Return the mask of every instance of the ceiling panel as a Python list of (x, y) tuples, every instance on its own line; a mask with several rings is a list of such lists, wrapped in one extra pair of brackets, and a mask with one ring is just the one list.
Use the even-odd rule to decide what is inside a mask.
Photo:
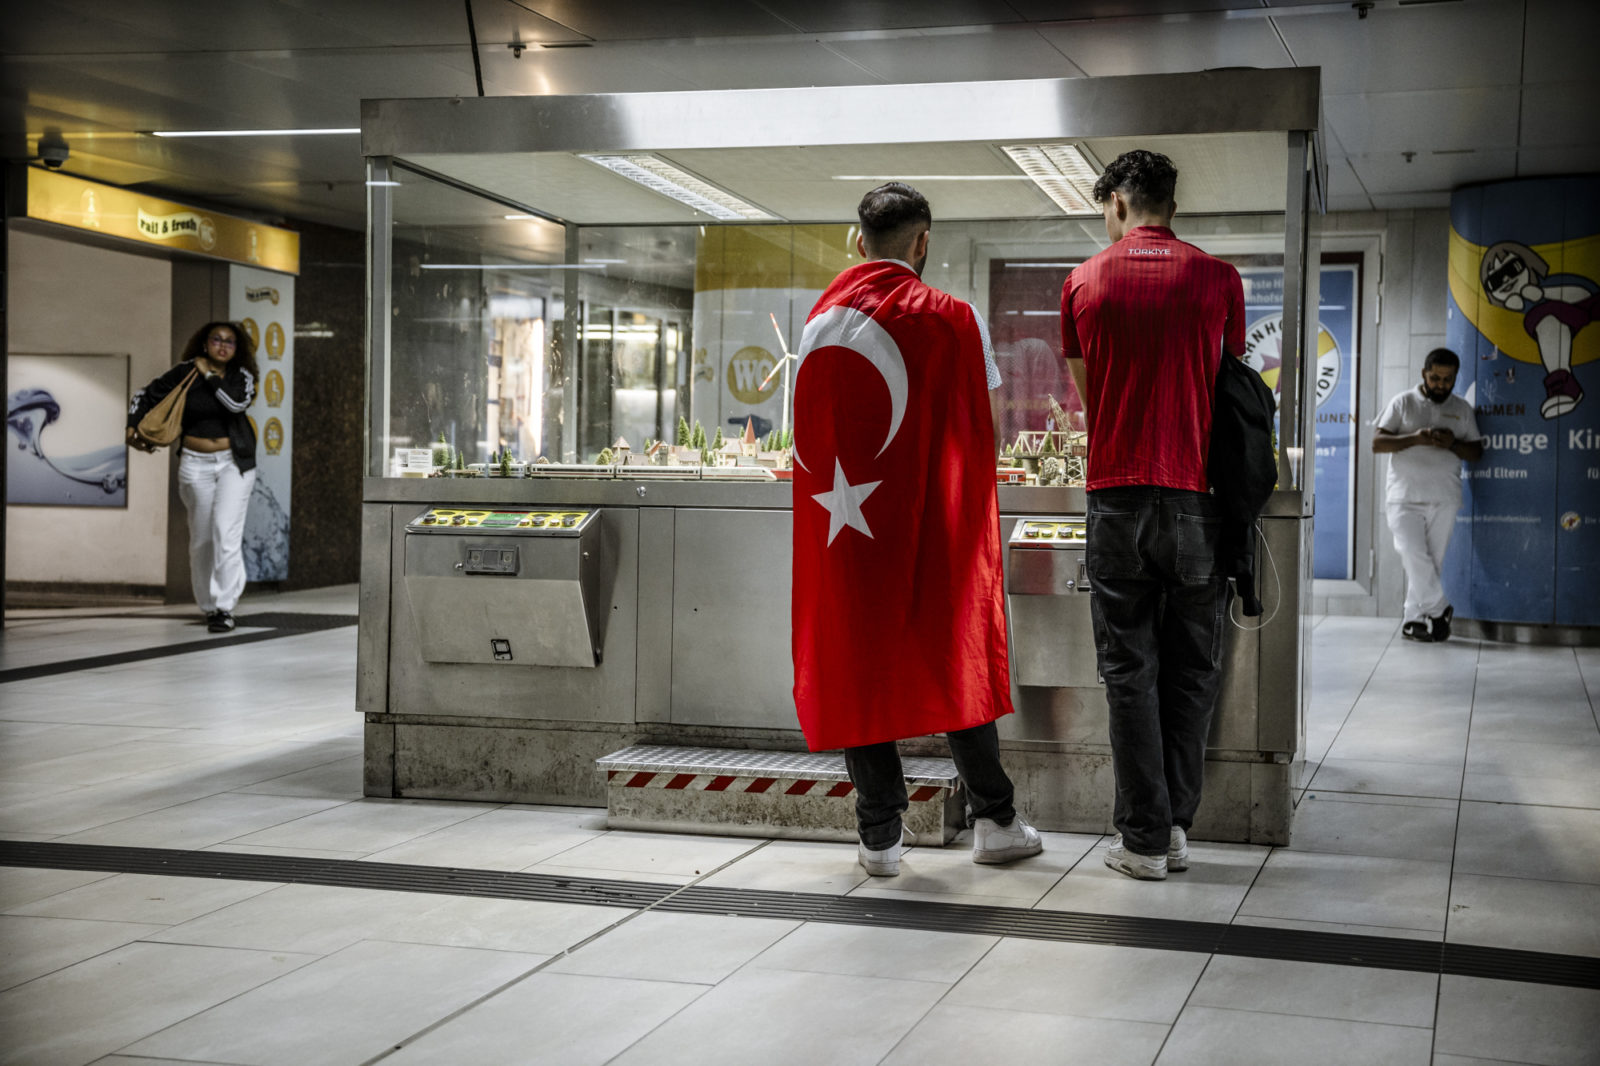
[(1093, 139), (1085, 142), (1099, 162), (1106, 166), (1122, 153), (1136, 148), (1167, 154), (1179, 171), (1176, 197), (1180, 214), (1283, 211), (1287, 184), (1287, 142), (1284, 133), (1257, 133), (1220, 136), (1177, 136), (1118, 139)]
[(1591, 0), (1536, 0), (1528, 5), (1523, 50), (1522, 78), (1532, 84), (1586, 80), (1590, 83), (1589, 100), (1594, 98), (1593, 83), (1600, 80), (1600, 66), (1595, 59), (1595, 42), (1600, 39), (1600, 5)]
[(1342, 155), (1329, 161), (1328, 174), (1327, 211), (1371, 210), (1370, 197), (1346, 158)]
[(1298, 66), (1321, 66), (1324, 94), (1367, 93), (1517, 84), (1516, 44), (1522, 37), (1523, 0), (1475, 0), (1471, 3), (1447, 3), (1378, 9), (1362, 20), (1352, 13), (1288, 15), (1274, 19)]
[(654, 62), (650, 56), (631, 46), (608, 45), (579, 49), (547, 49), (525, 50), (519, 59), (507, 50), (489, 51), (481, 58), (486, 95), (553, 95), (687, 90), (696, 88), (689, 80)]
[(629, 40), (663, 38), (710, 37), (733, 35), (780, 34), (793, 32), (793, 26), (755, 3), (744, 0), (696, 0), (694, 4), (664, 3), (659, 0), (520, 0), (522, 7), (595, 40)]
[(1555, 148), (1524, 149), (1518, 152), (1518, 163), (1517, 176), (1539, 176), (1569, 174), (1600, 173), (1600, 144), (1592, 141), (1584, 144)]
[(1593, 145), (1600, 141), (1600, 118), (1596, 114), (1597, 101), (1600, 97), (1597, 84), (1568, 83), (1531, 85), (1523, 88), (1521, 102), (1521, 147), (1547, 147), (1581, 144)]
[(1323, 96), (1324, 120), (1337, 134), (1342, 147), (1351, 154), (1505, 147), (1515, 145), (1517, 138), (1517, 93), (1496, 89), (1458, 89), (1460, 90)]
[(1431, 153), (1419, 154), (1409, 164), (1399, 154), (1351, 155), (1349, 162), (1369, 191), (1375, 206), (1382, 207), (1381, 199), (1393, 194), (1439, 192), (1446, 194), (1457, 186), (1511, 175), (1515, 169), (1516, 154), (1515, 150), (1502, 149), (1464, 154), (1435, 155)]
[(830, 40), (827, 46), (888, 82), (904, 84), (950, 81), (1077, 77), (1083, 73), (1032, 28), (999, 27), (991, 30), (979, 29), (969, 33), (840, 40)]
[(1014, 5), (1003, 0), (918, 0), (914, 4), (900, 0), (763, 0), (761, 5), (801, 32), (836, 32), (840, 31), (965, 26), (1012, 23), (1020, 20)]
[(646, 189), (588, 161), (563, 153), (543, 153), (528, 155), (421, 155), (411, 158), (417, 165), (569, 221), (616, 224), (692, 224), (705, 221), (707, 217), (676, 201)]
[(1373, 193), (1374, 210), (1387, 211), (1437, 209), (1447, 209), (1450, 203), (1450, 194), (1447, 190), (1423, 193)]
[(1292, 65), (1288, 54), (1267, 19), (1197, 18), (1180, 22), (1141, 23), (1136, 28), (1124, 22), (1101, 23), (1081, 22), (1041, 28), (1039, 32), (1091, 77), (1143, 73), (1173, 73), (1233, 66), (1276, 67)]
[(52, 0), (47, 6), (80, 20), (85, 32), (78, 38), (83, 43), (73, 48), (70, 36), (58, 40), (48, 51), (98, 51), (82, 45), (94, 40), (105, 41), (109, 52), (128, 51), (109, 38), (114, 25), (133, 26), (138, 34), (157, 32), (185, 50), (217, 51), (357, 46), (374, 42), (365, 32), (323, 17), (324, 10), (334, 5), (299, 7), (273, 0)]
[(1133, 17), (1258, 8), (1261, 0), (1010, 0), (1010, 5), (1027, 20), (1046, 21), (1099, 18)]
[(556, 93), (638, 91), (680, 89), (736, 89), (858, 84), (876, 80), (871, 74), (815, 41), (720, 41), (605, 44), (582, 50), (526, 51), (520, 60), (499, 53), (485, 58), (485, 81), (498, 93)]

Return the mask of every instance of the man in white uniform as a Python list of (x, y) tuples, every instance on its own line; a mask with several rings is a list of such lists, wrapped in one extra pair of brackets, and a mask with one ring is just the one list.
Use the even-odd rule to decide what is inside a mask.
[(1439, 579), (1443, 560), (1461, 501), (1461, 461), (1474, 462), (1482, 456), (1483, 446), (1471, 404), (1452, 392), (1459, 369), (1459, 356), (1446, 348), (1431, 350), (1424, 362), (1421, 385), (1395, 396), (1375, 424), (1373, 452), (1392, 454), (1386, 488), (1386, 517), (1408, 578), (1402, 632), (1407, 639), (1426, 642), (1448, 640), (1453, 613)]

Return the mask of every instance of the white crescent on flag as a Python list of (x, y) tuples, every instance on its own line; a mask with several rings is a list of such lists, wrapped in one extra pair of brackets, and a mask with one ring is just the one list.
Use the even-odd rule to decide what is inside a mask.
[[(803, 332), (795, 374), (794, 391), (797, 398), (806, 357), (813, 352), (830, 347), (846, 348), (865, 358), (882, 376), (889, 391), (891, 402), (891, 418), (886, 438), (877, 455), (881, 456), (895, 437), (904, 417), (909, 391), (906, 365), (897, 344), (887, 332), (865, 312), (853, 307), (836, 305), (809, 321)], [(797, 439), (794, 450), (794, 461), (803, 468), (810, 470), (801, 459)]]

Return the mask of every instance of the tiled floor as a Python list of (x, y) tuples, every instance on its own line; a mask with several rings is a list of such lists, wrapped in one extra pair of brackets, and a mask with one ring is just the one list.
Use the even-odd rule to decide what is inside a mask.
[[(305, 885), (0, 866), (0, 1063), (507, 1063), (816, 1063), (1447, 1064), (1600, 1063), (1600, 991), (1525, 982), (1000, 936)], [(0, 837), (555, 873), (572, 876), (1249, 924), (1600, 957), (1600, 651), (1521, 648), (1459, 640), (1439, 648), (1401, 642), (1391, 621), (1323, 618), (1314, 629), (1313, 703), (1293, 848), (1194, 843), (1192, 870), (1160, 884), (1134, 883), (1103, 868), (1100, 836), (1046, 833), (1046, 853), (1008, 868), (974, 867), (963, 847), (912, 850), (897, 881), (867, 880), (844, 845), (610, 831), (594, 809), (362, 799), (359, 720), (354, 711), (354, 627), (0, 684)], [(0, 670), (208, 638), (185, 614), (158, 610), (13, 612), (0, 645)], [(248, 600), (240, 611), (355, 612), (353, 588)]]

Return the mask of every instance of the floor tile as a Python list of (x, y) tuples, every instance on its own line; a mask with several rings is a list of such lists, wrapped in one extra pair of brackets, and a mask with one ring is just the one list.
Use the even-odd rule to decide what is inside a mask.
[(437, 945), (514, 951), (548, 955), (559, 954), (635, 913), (631, 909), (529, 900), (510, 900), (461, 897), (433, 896), (434, 905), (420, 911), (405, 914), (383, 928), (384, 939)]
[(939, 1005), (917, 1024), (883, 1061), (884, 1066), (970, 1066), (977, 1063), (1004, 1063), (1008, 1066), (1150, 1066), (1169, 1032), (1165, 1025), (1025, 1012), (1003, 1009)]
[(1190, 1005), (1323, 1018), (1327, 1019), (1432, 1028), (1439, 977), (1435, 974), (1217, 955), (1212, 958), (1190, 998)]
[(907, 978), (952, 983), (961, 979), (999, 941), (999, 937), (935, 931), (883, 928), (810, 922), (799, 927), (756, 957), (750, 964), (753, 968), (794, 970), (871, 977)]
[(1386, 795), (1435, 797), (1454, 799), (1461, 797), (1462, 764), (1443, 765), (1397, 762), (1357, 761), (1337, 758), (1330, 755), (1321, 764), (1310, 785), (1312, 791), (1373, 793)]
[(747, 854), (701, 883), (707, 886), (842, 895), (864, 882), (868, 876), (858, 863), (855, 844), (781, 840), (771, 842)]
[(373, 861), (485, 869), (522, 870), (546, 860), (554, 860), (564, 852), (598, 837), (601, 832), (576, 828), (570, 818), (527, 811), (498, 808), (367, 856)]
[(1229, 922), (1237, 912), (1270, 849), (1263, 846), (1191, 843), (1191, 869), (1173, 874), (1161, 883), (1137, 881), (1104, 866), (1105, 845), (1095, 848), (1088, 857), (1052, 888), (1034, 907), (1042, 909), (1222, 922)]
[(562, 852), (553, 858), (530, 868), (530, 872), (561, 872), (555, 867), (564, 867), (680, 877), (697, 877), (707, 874), (758, 846), (760, 841), (728, 837), (624, 831), (612, 831)]
[[(543, 956), (412, 944), (363, 942), (307, 965), (125, 1048), (124, 1052), (267, 1066), (336, 1066), (363, 1062), (536, 967)], [(383, 1003), (382, 1011), (369, 1009), (372, 1003)]]
[(364, 939), (384, 939), (389, 931), (438, 905), (438, 899), (425, 894), (366, 889), (290, 884), (151, 935), (149, 939), (161, 942), (327, 955)]
[(1428, 1066), (1431, 1055), (1431, 1034), (1429, 1029), (1194, 1006), (1183, 1011), (1156, 1062), (1158, 1066), (1282, 1066), (1288, 1053), (1297, 1066)]
[(1593, 845), (1600, 840), (1600, 811), (1555, 807), (1474, 802), (1463, 802), (1458, 825), (1455, 872), (1523, 877), (1532, 879), (1600, 883), (1600, 848)]
[(0, 954), (0, 990), (12, 987), (110, 951), (162, 929), (162, 925), (150, 923), (132, 923), (104, 920), (79, 920), (55, 917), (10, 915), (0, 915), (0, 942), (5, 948)]
[(797, 927), (799, 922), (712, 915), (644, 912), (547, 967), (554, 972), (706, 984), (716, 984)]
[(941, 983), (787, 971), (746, 969), (722, 982), (614, 1059), (616, 1066), (746, 1066), (750, 1063), (865, 1065), (879, 1062), (909, 1029), (926, 1014), (948, 987)]
[(279, 887), (273, 883), (187, 877), (123, 874), (111, 877), (15, 908), (11, 913), (50, 917), (91, 919), (171, 925), (184, 922)]
[(78, 887), (115, 876), (110, 872), (61, 870), (0, 866), (0, 911), (9, 912), (14, 909)]
[(432, 1066), (467, 1063), (477, 1066), (525, 1066), (535, 1063), (559, 1063), (563, 1066), (601, 1066), (706, 992), (705, 986), (538, 972), (412, 1041), (384, 1061), (385, 1066)]
[(261, 831), (235, 837), (237, 843), (273, 846), (291, 846), (343, 851), (375, 851), (394, 846), (450, 825), (483, 815), (494, 808), (474, 804), (427, 801), (366, 799), (348, 803)]
[(1435, 1037), (1436, 1051), (1448, 1054), (1489, 1057), (1550, 1066), (1592, 1066), (1600, 1040), (1600, 991), (1444, 975), (1441, 982)]
[(0, 994), (0, 1029), (7, 1037), (0, 1049), (0, 1064), (46, 1063), (57, 1066), (89, 1062), (311, 962), (313, 956), (135, 942)]
[(1299, 919), (1413, 929), (1444, 930), (1451, 867), (1448, 863), (1362, 856), (1314, 854), (1280, 850), (1273, 852), (1241, 906), (1240, 915)]
[(241, 792), (349, 800), (361, 799), (363, 795), (363, 756), (356, 754), (290, 774), (245, 786), (236, 790)]
[(972, 862), (971, 841), (962, 840), (942, 848), (915, 847), (904, 853), (899, 876), (891, 878), (868, 878), (848, 894), (854, 897), (937, 899), (970, 902), (982, 901), (987, 905), (1028, 907), (1038, 902), (1065, 875), (1100, 838), (1089, 834), (1041, 834), (1045, 849), (1041, 854), (1000, 866), (982, 865)]
[(64, 843), (186, 849), (199, 849), (304, 818), (340, 804), (340, 800), (224, 793), (194, 800), (113, 822), (60, 838)]
[(1453, 878), (1447, 940), (1462, 943), (1534, 951), (1600, 956), (1600, 885), (1457, 873)]
[(1449, 862), (1454, 850), (1456, 815), (1454, 807), (1413, 806), (1405, 803), (1349, 802), (1345, 797), (1352, 794), (1312, 792), (1296, 811), (1291, 838), (1291, 851), (1357, 855)]
[(1444, 930), (1413, 929), (1401, 927), (1365, 925), (1354, 923), (1277, 918), (1241, 914), (1234, 920), (1234, 924), (1268, 928), (1291, 929), (1325, 933), (1398, 938), (1431, 942), (1444, 942)]
[[(945, 1004), (978, 1007), (1001, 1003), (1022, 1011), (1169, 1024), (1175, 1019), (1199, 977), (1208, 957), (1203, 954), (1006, 938), (992, 950), (948, 993)], [(1030, 975), (1026, 981), (1017, 979), (1020, 974)]]

